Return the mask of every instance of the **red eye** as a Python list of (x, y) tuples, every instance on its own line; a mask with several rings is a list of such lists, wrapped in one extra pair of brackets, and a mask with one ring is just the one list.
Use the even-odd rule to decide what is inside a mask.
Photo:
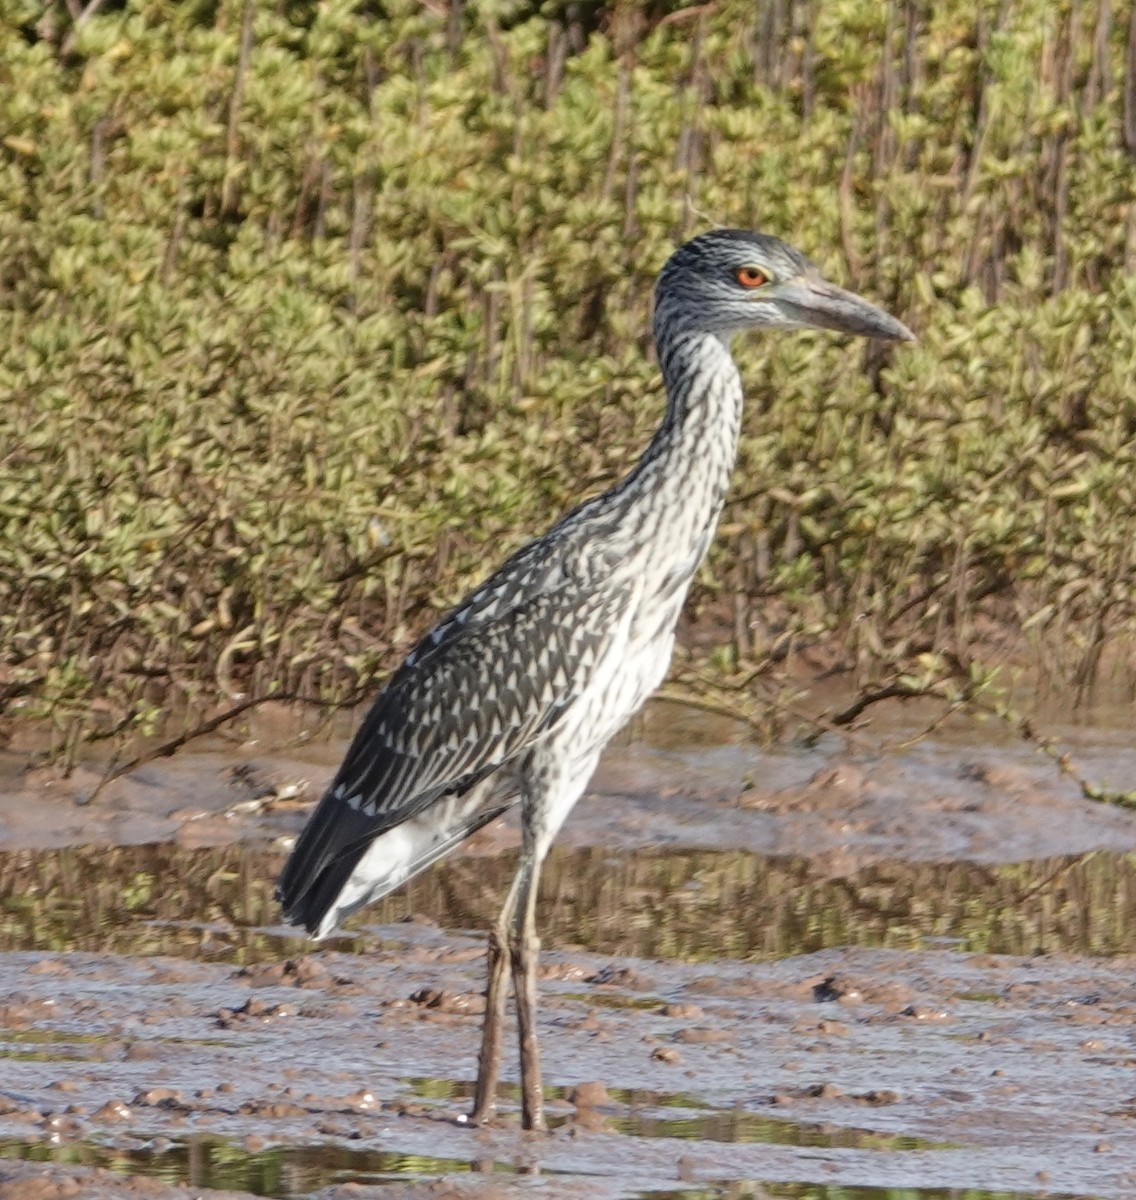
[(750, 289), (761, 287), (769, 283), (769, 278), (762, 271), (755, 267), (747, 266), (737, 269), (735, 276), (739, 284)]

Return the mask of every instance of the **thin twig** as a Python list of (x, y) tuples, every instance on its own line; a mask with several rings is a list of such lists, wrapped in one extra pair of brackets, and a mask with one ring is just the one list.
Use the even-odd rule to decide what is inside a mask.
[(91, 795), (79, 803), (91, 804), (108, 784), (130, 773), (139, 767), (160, 758), (171, 756), (190, 741), (210, 733), (226, 722), (239, 716), (250, 709), (270, 700), (286, 701), (295, 699), (295, 696), (279, 693), (246, 698), (218, 715), (200, 722), (195, 726), (147, 751), (142, 752), (121, 766), (113, 759)]
[(1103, 852), (1098, 848), (1083, 853), (1075, 857), (1070, 861), (1061, 865), (1048, 876), (1022, 894), (1020, 902), (1025, 903), (1041, 892), (1048, 889), (1076, 867), (1084, 865), (1090, 860)]
[(105, 0), (91, 0), (79, 11), (78, 0), (68, 0), (68, 9), (73, 18), (72, 28), (68, 31), (61, 45), (61, 53), (68, 56), (74, 48), (76, 37), (76, 29), (95, 14)]
[(245, 0), (242, 17), (238, 59), (229, 108), (226, 147), (226, 166), (222, 188), (221, 211), (223, 216), (230, 216), (236, 211), (238, 194), (238, 175), (236, 167), (240, 148), (239, 129), (244, 87), (252, 48), (254, 7), (252, 0)]
[(850, 725), (869, 707), (884, 700), (896, 698), (904, 699), (924, 698), (931, 694), (927, 689), (917, 688), (901, 684), (890, 684), (870, 692), (863, 692), (850, 706), (828, 719), (834, 727)]

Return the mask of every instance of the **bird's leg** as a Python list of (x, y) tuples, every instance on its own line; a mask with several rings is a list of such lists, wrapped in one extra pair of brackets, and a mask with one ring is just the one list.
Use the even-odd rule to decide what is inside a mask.
[(520, 1054), (522, 1105), (522, 1129), (547, 1131), (543, 1110), (543, 1095), (536, 1022), (537, 978), (540, 944), (536, 931), (535, 909), (540, 868), (540, 856), (534, 855), (531, 867), (524, 875), (514, 916), (515, 924), (509, 948), (516, 1001)]
[(517, 905), (523, 868), (515, 877), (497, 920), (488, 937), (488, 978), (478, 1072), (474, 1096), (474, 1106), (469, 1119), (472, 1123), (483, 1124), (489, 1121), (495, 1113), (501, 1042), (507, 996), (508, 940)]
[(540, 944), (536, 928), (536, 906), (541, 867), (556, 834), (585, 787), (598, 759), (598, 749), (582, 756), (552, 751), (545, 745), (543, 762), (532, 758), (527, 766), (522, 812), (522, 864), (518, 879), (509, 949), (517, 1011), (521, 1074), (522, 1128), (546, 1132), (536, 1016), (537, 1000), (537, 978)]

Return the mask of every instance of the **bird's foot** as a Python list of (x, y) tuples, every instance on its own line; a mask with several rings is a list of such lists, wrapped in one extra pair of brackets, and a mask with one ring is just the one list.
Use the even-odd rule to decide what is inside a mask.
[(489, 1124), (496, 1115), (496, 1102), (491, 1100), (477, 1102), (470, 1113), (459, 1118), (462, 1123), (477, 1126), (483, 1126)]
[(544, 1116), (542, 1108), (538, 1108), (534, 1114), (527, 1111), (522, 1111), (522, 1129), (542, 1133), (548, 1133), (549, 1131), (547, 1123)]
[[(460, 1115), (457, 1119), (458, 1123), (471, 1126), (484, 1126), (489, 1124), (497, 1117), (497, 1107), (495, 1102), (483, 1102), (476, 1105), (470, 1113)], [(543, 1104), (538, 1104), (534, 1109), (522, 1106), (521, 1123), (522, 1129), (547, 1134), (549, 1130), (543, 1111)]]

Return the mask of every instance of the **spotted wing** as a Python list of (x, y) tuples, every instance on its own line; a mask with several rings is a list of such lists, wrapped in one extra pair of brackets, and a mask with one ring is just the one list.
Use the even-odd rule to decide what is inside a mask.
[(371, 839), (422, 812), (441, 796), (464, 792), (523, 752), (550, 729), (587, 684), (619, 617), (619, 597), (612, 590), (567, 586), (542, 592), (488, 619), (451, 629), (436, 647), (425, 640), (378, 697), (352, 743), (343, 764), (298, 841), (277, 888), (287, 916), (311, 927), (331, 903)]

